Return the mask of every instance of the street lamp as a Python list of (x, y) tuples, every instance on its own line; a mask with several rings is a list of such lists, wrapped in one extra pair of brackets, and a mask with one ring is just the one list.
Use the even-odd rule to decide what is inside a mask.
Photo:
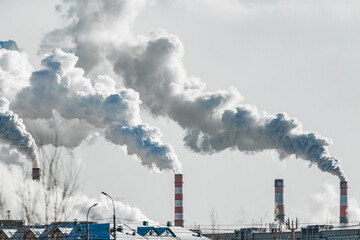
[(114, 240), (116, 240), (116, 220), (115, 211), (115, 207), (114, 202), (111, 196), (104, 192), (100, 192), (103, 194), (107, 196), (111, 199), (113, 206), (113, 222), (114, 228), (113, 226), (114, 232)]
[(90, 210), (94, 207), (98, 205), (96, 202), (95, 204), (94, 204), (88, 209), (86, 219), (86, 225), (87, 223), (86, 228), (86, 232), (87, 240), (89, 240), (89, 230), (88, 217)]

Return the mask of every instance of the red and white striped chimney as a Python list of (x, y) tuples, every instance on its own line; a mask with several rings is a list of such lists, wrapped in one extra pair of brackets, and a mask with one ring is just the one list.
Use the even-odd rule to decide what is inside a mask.
[(284, 206), (283, 196), (284, 190), (284, 183), (283, 179), (275, 179), (275, 221), (277, 221), (283, 224), (284, 222), (285, 215)]
[(175, 226), (179, 226), (184, 227), (183, 210), (183, 175), (181, 174), (175, 174)]
[(38, 181), (40, 180), (40, 168), (33, 167), (32, 170), (32, 179)]
[(340, 224), (344, 224), (348, 223), (348, 219), (347, 212), (348, 208), (347, 193), (347, 181), (341, 181), (340, 184)]

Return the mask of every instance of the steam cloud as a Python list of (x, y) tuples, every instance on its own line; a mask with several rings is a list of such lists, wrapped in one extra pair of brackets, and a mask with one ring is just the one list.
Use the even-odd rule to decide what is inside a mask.
[[(127, 146), (127, 153), (136, 155), (142, 160), (142, 164), (152, 169), (169, 170), (176, 172), (181, 172), (181, 165), (172, 147), (161, 142), (161, 134), (158, 129), (141, 122), (139, 106), (140, 102), (138, 93), (131, 89), (117, 88), (114, 80), (106, 75), (98, 75), (93, 79), (85, 78), (83, 69), (75, 67), (78, 59), (74, 54), (64, 52), (60, 49), (56, 49), (42, 60), (43, 70), (30, 73), (32, 69), (25, 54), (18, 51), (15, 41), (0, 42), (9, 49), (0, 48), (0, 93), (11, 100), (11, 108), (18, 114), (11, 120), (16, 120), (22, 124), (20, 130), (25, 131), (25, 126), (20, 118), (24, 119), (29, 131), (26, 136), (32, 141), (29, 149), (36, 150), (36, 145), (29, 133), (33, 135), (38, 145), (42, 146), (48, 144), (73, 148), (77, 147), (82, 141), (96, 134), (103, 134), (110, 142)], [(27, 150), (27, 154), (32, 160), (36, 159), (36, 153)], [(8, 111), (9, 103), (2, 99), (4, 111)], [(13, 141), (11, 146), (16, 148), (16, 144), (29, 144), (27, 140), (23, 143)], [(57, 138), (50, 136), (57, 131), (61, 132), (61, 136)], [(24, 149), (22, 145), (18, 149)], [(3, 116), (2, 121), (6, 121)], [(20, 150), (24, 154), (24, 150)]]
[(79, 56), (78, 66), (83, 67), (89, 76), (105, 71), (112, 75), (118, 83), (123, 82), (125, 86), (138, 92), (144, 105), (153, 115), (167, 117), (177, 122), (186, 132), (184, 139), (186, 145), (195, 152), (211, 154), (227, 149), (235, 149), (249, 153), (272, 149), (276, 150), (281, 158), (293, 155), (309, 161), (323, 171), (328, 172), (344, 180), (345, 176), (340, 166), (340, 161), (329, 154), (327, 147), (331, 144), (331, 140), (322, 137), (317, 134), (303, 131), (300, 123), (295, 119), (288, 116), (284, 113), (273, 115), (258, 111), (255, 106), (241, 104), (242, 98), (238, 91), (232, 88), (228, 91), (204, 92), (205, 83), (195, 77), (189, 77), (182, 62), (183, 54), (183, 45), (177, 37), (162, 30), (154, 32), (149, 36), (134, 36), (131, 30), (132, 23), (144, 3), (143, 1), (120, 0), (108, 2), (94, 1), (70, 1), (69, 5), (63, 5), (71, 10), (68, 16), (71, 22), (67, 27), (49, 32), (43, 41), (42, 51), (46, 52), (55, 47), (59, 47), (72, 51)]
[(13, 113), (9, 108), (9, 101), (3, 97), (0, 100), (0, 138), (2, 142), (9, 145), (10, 147), (15, 149), (29, 158), (33, 162), (33, 167), (38, 168), (38, 162), (37, 147), (34, 140), (31, 135), (27, 132), (26, 128), (21, 119), (19, 119), (18, 115)]

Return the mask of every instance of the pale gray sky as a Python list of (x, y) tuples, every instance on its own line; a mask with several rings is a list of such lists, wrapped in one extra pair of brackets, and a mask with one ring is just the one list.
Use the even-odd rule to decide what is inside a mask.
[[(304, 130), (318, 133), (333, 140), (330, 150), (331, 154), (339, 158), (349, 181), (349, 197), (360, 201), (360, 183), (357, 138), (360, 134), (359, 84), (360, 44), (359, 16), (360, 2), (354, 1), (260, 1), (211, 0), (176, 1), (154, 1), (142, 11), (135, 24), (135, 32), (145, 34), (160, 28), (178, 36), (184, 45), (185, 51), (184, 61), (188, 74), (198, 76), (205, 82), (209, 91), (220, 89), (228, 90), (231, 86), (236, 87), (245, 98), (245, 103), (256, 105), (258, 109), (273, 114), (283, 111), (302, 122)], [(339, 183), (336, 177), (322, 172), (315, 166), (309, 168), (305, 161), (292, 157), (281, 162), (275, 153), (271, 151), (250, 155), (235, 151), (226, 151), (209, 156), (196, 154), (185, 148), (182, 139), (185, 132), (172, 121), (161, 118), (153, 118), (142, 110), (143, 120), (161, 129), (164, 142), (171, 143), (183, 164), (184, 180), (184, 198), (185, 224), (210, 224), (210, 208), (215, 208), (220, 224), (248, 223), (273, 220), (274, 205), (273, 182), (275, 178), (285, 178), (285, 214), (290, 217), (298, 217), (301, 222), (324, 221), (328, 219), (338, 222), (338, 198), (332, 199), (330, 193), (320, 195), (326, 182), (338, 192)], [(173, 174), (169, 172), (151, 173), (137, 161), (126, 155), (118, 147), (99, 139), (90, 146), (82, 145), (75, 152), (83, 161), (81, 190), (92, 197), (104, 191), (124, 202), (141, 209), (149, 218), (162, 222), (173, 219)], [(2, 1), (0, 3), (0, 40), (13, 39), (28, 53), (33, 66), (39, 66), (39, 59), (36, 55), (42, 35), (61, 24), (54, 10), (55, 2), (47, 0), (25, 1)], [(350, 221), (359, 220), (360, 215), (356, 215)], [(328, 192), (334, 189), (325, 185)]]

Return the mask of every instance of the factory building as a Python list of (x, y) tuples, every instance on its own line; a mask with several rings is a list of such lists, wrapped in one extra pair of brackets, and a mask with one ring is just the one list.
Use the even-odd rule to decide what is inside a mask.
[(342, 226), (335, 227), (332, 225), (308, 225), (310, 226), (303, 227), (299, 230), (294, 232), (294, 238), (291, 231), (272, 231), (271, 229), (259, 228), (242, 228), (230, 233), (215, 233), (203, 234), (213, 240), (265, 240), (284, 239), (307, 240), (340, 240), (338, 239), (347, 240), (360, 240), (360, 226), (350, 226), (346, 227)]
[[(70, 222), (54, 223), (50, 225), (24, 226), (12, 226), (8, 225), (4, 227), (0, 227), (0, 239), (15, 239), (19, 240), (21, 239), (56, 240), (86, 239), (87, 235), (86, 226), (86, 222), (80, 222), (82, 223), (76, 222)], [(198, 233), (193, 232), (182, 227), (173, 226), (169, 222), (167, 226), (160, 225), (150, 226), (144, 221), (142, 225), (130, 224), (118, 224), (116, 230), (116, 239), (132, 239), (145, 240), (150, 239), (155, 240), (159, 239), (164, 240), (208, 240), (208, 238)], [(95, 223), (93, 222), (89, 224), (89, 239), (94, 240), (106, 240), (114, 239), (113, 227), (108, 223)]]
[(340, 182), (340, 203), (339, 207), (340, 211), (339, 224), (338, 226), (328, 225), (310, 225), (299, 228), (297, 222), (285, 221), (284, 192), (284, 179), (275, 179), (275, 201), (274, 224), (268, 228), (243, 228), (232, 231), (234, 232), (218, 233), (208, 233), (203, 235), (215, 240), (261, 240), (287, 239), (302, 240), (330, 240), (334, 239), (351, 240), (360, 240), (360, 224), (354, 225), (353, 226), (349, 225), (348, 214), (348, 207), (347, 194), (348, 184), (345, 180)]

